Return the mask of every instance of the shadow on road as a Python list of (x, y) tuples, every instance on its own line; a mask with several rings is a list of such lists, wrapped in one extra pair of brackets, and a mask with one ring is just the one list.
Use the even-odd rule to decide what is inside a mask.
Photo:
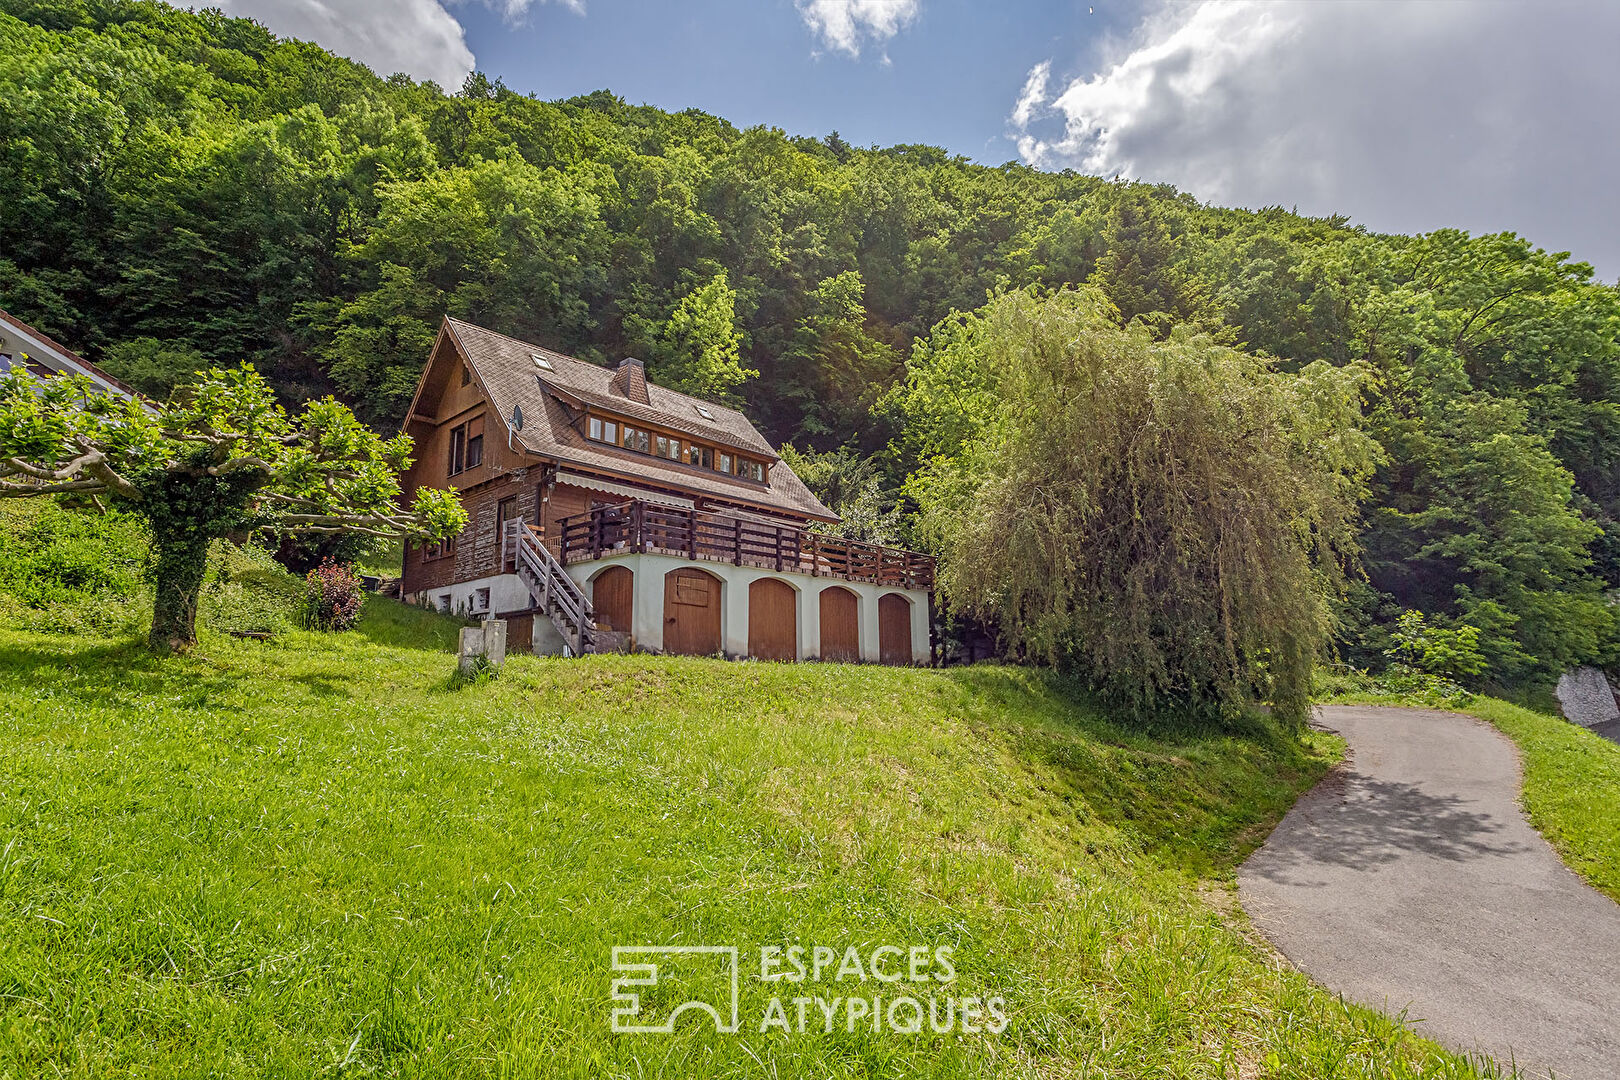
[(1330, 865), (1369, 870), (1413, 854), (1460, 862), (1484, 856), (1513, 854), (1527, 850), (1520, 842), (1493, 839), (1508, 826), (1490, 814), (1469, 810), (1469, 801), (1456, 796), (1434, 796), (1410, 784), (1340, 773), (1329, 777), (1308, 801), (1299, 805), (1298, 813), (1275, 832), (1262, 856), (1250, 864), (1258, 875), (1282, 884), (1306, 885), (1326, 883), (1301, 880), (1311, 866)]

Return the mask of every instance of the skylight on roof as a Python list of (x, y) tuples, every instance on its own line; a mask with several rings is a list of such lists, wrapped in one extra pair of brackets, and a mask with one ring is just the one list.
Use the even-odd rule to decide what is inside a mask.
[(536, 367), (546, 371), (554, 371), (552, 363), (546, 358), (538, 354), (531, 354), (531, 357)]
[(695, 403), (694, 407), (697, 413), (704, 419), (711, 421), (715, 419), (713, 413), (704, 405)]

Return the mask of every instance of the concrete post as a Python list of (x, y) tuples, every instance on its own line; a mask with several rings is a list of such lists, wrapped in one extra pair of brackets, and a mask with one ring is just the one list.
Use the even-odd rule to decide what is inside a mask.
[(483, 622), (483, 642), (484, 654), (497, 669), (503, 665), (506, 653), (507, 631), (507, 621), (502, 619), (488, 619)]
[(819, 619), (820, 605), (819, 582), (813, 579), (797, 592), (797, 632), (798, 638), (797, 659), (802, 660), (820, 656), (820, 636)]
[(482, 626), (464, 627), (460, 630), (458, 653), (458, 671), (463, 676), (472, 676), (477, 672), (478, 658), (483, 655), (484, 631)]
[(655, 559), (643, 556), (626, 563), (632, 568), (633, 578), (632, 645), (637, 648), (653, 651), (661, 651), (664, 643), (664, 599), (666, 586), (664, 569)]
[(748, 654), (748, 631), (749, 605), (748, 580), (739, 574), (735, 579), (729, 578), (722, 582), (723, 603), (722, 638), (724, 652), (729, 656), (740, 657)]
[(478, 626), (461, 628), (458, 646), (458, 670), (464, 677), (476, 674), (481, 656), (497, 669), (504, 663), (507, 625), (505, 621), (490, 619)]
[(868, 584), (854, 586), (857, 592), (859, 608), (858, 612), (859, 618), (860, 655), (863, 660), (869, 662), (876, 662), (880, 661), (878, 604), (879, 588)]

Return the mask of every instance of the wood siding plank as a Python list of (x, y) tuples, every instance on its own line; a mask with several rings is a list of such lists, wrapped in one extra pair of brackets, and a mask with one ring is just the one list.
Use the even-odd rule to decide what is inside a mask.
[(854, 662), (860, 660), (858, 614), (858, 600), (854, 593), (841, 587), (830, 587), (820, 592), (820, 658), (827, 661)]
[(773, 578), (762, 578), (750, 583), (749, 590), (748, 654), (755, 659), (781, 661), (791, 661), (797, 659), (797, 592), (786, 582)]
[(893, 593), (881, 596), (878, 603), (879, 625), (879, 650), (881, 662), (885, 664), (908, 666), (912, 664), (911, 604), (906, 597)]

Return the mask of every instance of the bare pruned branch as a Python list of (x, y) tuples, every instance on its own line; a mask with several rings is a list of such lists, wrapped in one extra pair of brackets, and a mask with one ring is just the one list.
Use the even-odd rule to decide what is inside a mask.
[[(110, 466), (104, 452), (88, 448), (84, 454), (55, 469), (15, 457), (0, 462), (0, 495), (12, 497), (69, 492), (111, 491), (132, 499), (138, 498), (137, 488)], [(2, 478), (23, 476), (26, 481), (7, 481)]]
[(24, 483), (0, 480), (0, 498), (17, 498), (56, 494), (74, 493), (99, 494), (108, 490), (105, 484), (95, 480), (76, 480), (53, 483), (42, 481), (31, 481)]

